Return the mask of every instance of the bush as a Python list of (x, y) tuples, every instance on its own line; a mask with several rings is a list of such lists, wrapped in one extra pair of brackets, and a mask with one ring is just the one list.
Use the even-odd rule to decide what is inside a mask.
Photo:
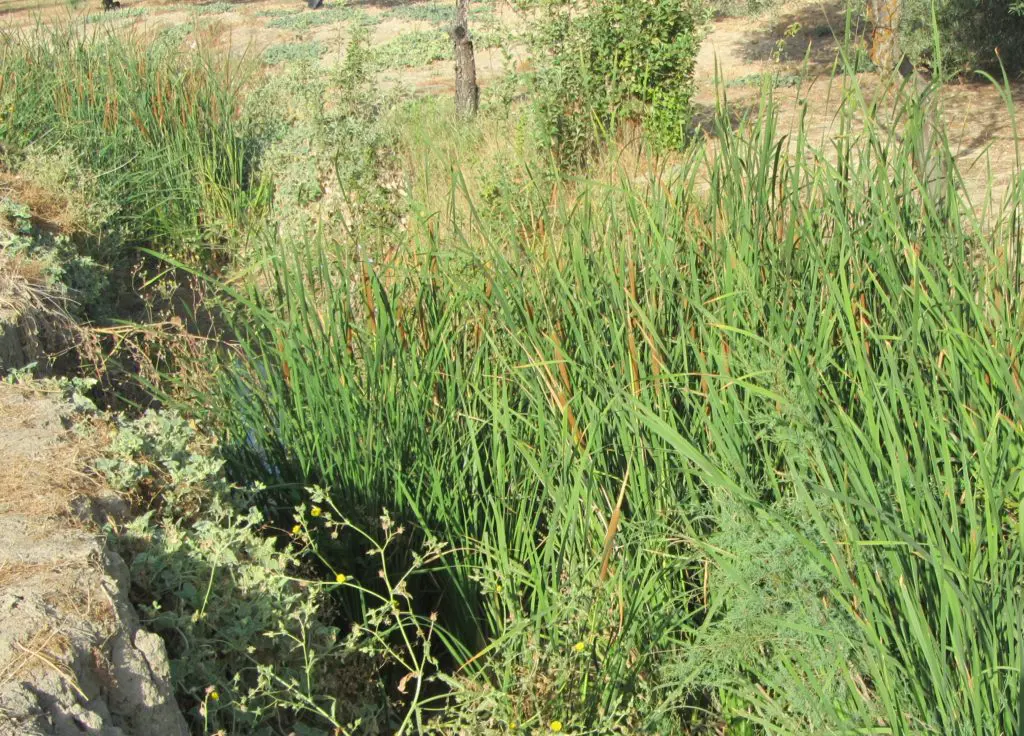
[(662, 147), (674, 147), (684, 140), (693, 90), (693, 70), (707, 12), (700, 0), (611, 0), (607, 2), (587, 2), (583, 0), (548, 0), (539, 5), (531, 39), (536, 79), (537, 108), (542, 134), (560, 161), (573, 166), (583, 163), (601, 135), (611, 133), (621, 119), (644, 120), (652, 139)]
[[(1022, 4), (1017, 0), (904, 0), (900, 26), (900, 37), (905, 52), (914, 59), (937, 62), (933, 30), (936, 26), (944, 68), (947, 72), (986, 70), (998, 72), (1000, 61), (1012, 74), (1024, 69), (1024, 18), (1021, 14)], [(935, 23), (932, 15), (934, 5)]]

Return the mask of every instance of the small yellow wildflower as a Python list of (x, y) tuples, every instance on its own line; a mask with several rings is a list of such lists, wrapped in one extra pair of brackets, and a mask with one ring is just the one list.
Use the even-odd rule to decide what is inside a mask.
[(346, 575), (342, 573), (338, 573), (336, 576), (336, 582), (340, 584), (344, 584), (347, 580), (347, 576)]
[(503, 586), (499, 583), (500, 584), (496, 584), (494, 589), (496, 593), (500, 594), (503, 590)]
[(585, 643), (582, 641), (578, 641), (573, 647), (574, 651), (578, 653), (582, 653), (585, 648)]
[(291, 533), (294, 535), (298, 535), (301, 531), (301, 526), (297, 524), (292, 527)]
[(310, 512), (311, 516), (315, 517), (319, 517), (322, 513), (322, 509), (318, 506), (313, 506)]
[(212, 690), (209, 694), (209, 698), (214, 701), (218, 701), (220, 696), (217, 690)]
[(562, 722), (558, 720), (554, 720), (549, 723), (549, 729), (553, 732), (561, 732), (563, 728)]

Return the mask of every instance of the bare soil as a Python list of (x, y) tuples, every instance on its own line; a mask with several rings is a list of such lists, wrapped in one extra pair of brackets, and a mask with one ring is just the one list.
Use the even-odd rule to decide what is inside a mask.
[(88, 459), (98, 451), (101, 434), (72, 432), (72, 423), (81, 422), (53, 382), (19, 384), (0, 383), (0, 727), (0, 736), (64, 735), (77, 734), (186, 736), (185, 724), (172, 693), (168, 660), (161, 638), (142, 629), (128, 597), (128, 572), (122, 560), (107, 547), (97, 522), (124, 513), (123, 504), (88, 470)]

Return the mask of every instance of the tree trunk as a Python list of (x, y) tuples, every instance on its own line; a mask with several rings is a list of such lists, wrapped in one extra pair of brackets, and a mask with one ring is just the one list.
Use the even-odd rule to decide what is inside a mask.
[(454, 44), (455, 58), (455, 101), (457, 114), (464, 117), (471, 117), (478, 111), (479, 91), (476, 80), (475, 58), (472, 41), (469, 36), (468, 27), (468, 0), (456, 0), (456, 19), (450, 33)]
[(948, 174), (947, 152), (937, 145), (936, 135), (939, 112), (939, 89), (930, 87), (931, 76), (927, 72), (923, 73), (904, 54), (900, 44), (899, 28), (904, 0), (868, 0), (867, 16), (872, 25), (870, 58), (884, 75), (896, 69), (904, 80), (904, 89), (917, 98), (921, 115), (919, 136), (912, 146), (912, 162), (923, 185), (933, 202), (939, 203), (945, 194)]
[(902, 57), (899, 41), (899, 27), (903, 0), (868, 0), (867, 16), (872, 25), (871, 47), (869, 52), (871, 60), (882, 70), (887, 71), (895, 68), (900, 64)]

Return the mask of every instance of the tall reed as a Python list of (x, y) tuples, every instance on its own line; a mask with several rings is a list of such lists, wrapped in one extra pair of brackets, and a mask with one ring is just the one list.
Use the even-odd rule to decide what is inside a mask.
[[(735, 129), (722, 110), (714, 150), (697, 147), (672, 181), (567, 181), (548, 171), (534, 171), (519, 190), (478, 208), (455, 176), (444, 211), (423, 211), (398, 259), (354, 259), (349, 244), (318, 241), (269, 245), (258, 288), (224, 292), (235, 308), (237, 341), (200, 397), (220, 424), (237, 473), (282, 486), (324, 485), (342, 508), (369, 514), (385, 507), (455, 547), (452, 566), (431, 588), (454, 663), (488, 681), (511, 700), (479, 707), (542, 724), (555, 717), (574, 730), (674, 733), (717, 718), (768, 733), (1020, 733), (1022, 531), (1019, 513), (1024, 406), (1018, 378), (1022, 339), (1017, 266), (1004, 257), (1022, 194), (1013, 188), (1001, 216), (983, 223), (964, 199), (954, 167), (941, 188), (924, 185), (911, 154), (922, 126), (883, 123), (851, 75), (840, 135), (818, 145), (801, 125), (783, 137), (770, 99)], [(920, 117), (920, 99), (903, 96), (896, 122)], [(577, 641), (587, 654), (578, 660), (562, 657)], [(526, 218), (523, 201), (550, 203)]]
[(28, 145), (47, 150), (62, 147), (75, 151), (89, 170), (98, 175), (99, 194), (119, 207), (116, 221), (130, 245), (149, 244), (179, 256), (204, 251), (244, 232), (257, 218), (268, 191), (255, 172), (255, 143), (238, 120), (243, 88), (251, 79), (252, 67), (245, 61), (225, 61), (201, 49), (187, 51), (134, 33), (67, 22), (27, 29), (0, 29), (0, 95), (5, 109), (0, 120), (0, 136), (7, 165), (15, 167)]

